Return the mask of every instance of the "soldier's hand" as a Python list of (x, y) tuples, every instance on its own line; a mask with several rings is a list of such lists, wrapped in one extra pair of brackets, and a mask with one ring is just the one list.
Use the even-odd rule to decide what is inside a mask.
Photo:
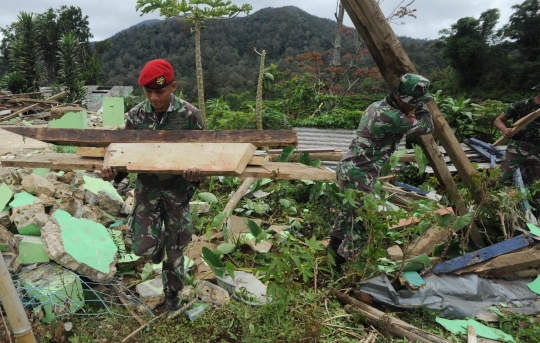
[(100, 173), (101, 178), (106, 181), (112, 181), (117, 175), (118, 174), (117, 170), (110, 167), (105, 167), (107, 168), (103, 168)]
[(201, 177), (201, 173), (200, 169), (196, 168), (189, 168), (188, 170), (184, 171), (183, 172), (183, 176), (187, 181), (191, 182), (195, 182), (200, 181)]
[(502, 132), (505, 138), (509, 138), (514, 136), (515, 133), (514, 132), (513, 128), (505, 128), (505, 130), (502, 130)]

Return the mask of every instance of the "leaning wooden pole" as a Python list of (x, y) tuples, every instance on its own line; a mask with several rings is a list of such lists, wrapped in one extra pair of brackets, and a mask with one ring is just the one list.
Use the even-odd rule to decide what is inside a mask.
[[(390, 89), (394, 88), (400, 75), (407, 73), (418, 73), (387, 21), (378, 4), (375, 0), (341, 0), (346, 10), (374, 60), (377, 64), (381, 73)], [(469, 161), (447, 122), (433, 100), (426, 105), (433, 116), (435, 135), (445, 149), (464, 182), (470, 190), (475, 202), (480, 204), (487, 196), (474, 181), (478, 173)], [(416, 138), (426, 155), (440, 183), (445, 189), (455, 205), (458, 214), (462, 215), (467, 214), (468, 210), (451, 175), (432, 135), (425, 135)], [(470, 232), (473, 242), (481, 248), (485, 245), (477, 228), (473, 223)]]
[(14, 285), (4, 260), (2, 256), (0, 256), (0, 298), (5, 311), (13, 333), (18, 343), (37, 343), (27, 316)]

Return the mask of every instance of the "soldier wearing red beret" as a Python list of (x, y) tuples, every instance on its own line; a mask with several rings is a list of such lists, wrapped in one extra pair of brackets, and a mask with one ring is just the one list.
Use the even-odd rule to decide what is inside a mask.
[[(163, 271), (162, 275), (168, 312), (173, 313), (181, 307), (178, 293), (184, 287), (184, 251), (192, 237), (192, 225), (189, 210), (189, 201), (200, 180), (200, 169), (192, 168), (179, 175), (171, 175), (139, 173), (135, 184), (135, 203), (128, 221), (129, 233), (132, 239), (132, 252), (139, 256), (151, 256), (153, 263), (157, 264), (163, 261)], [(174, 95), (177, 86), (171, 64), (163, 59), (156, 59), (147, 63), (141, 71), (138, 83), (144, 90), (146, 100), (129, 111), (126, 122), (126, 130), (203, 130), (202, 118), (197, 108)], [(102, 179), (120, 181), (128, 174), (118, 172), (111, 168), (104, 168), (101, 173)]]

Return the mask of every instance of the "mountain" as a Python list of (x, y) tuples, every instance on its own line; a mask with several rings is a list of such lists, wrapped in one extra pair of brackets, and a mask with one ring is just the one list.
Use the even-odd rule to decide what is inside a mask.
[[(217, 71), (217, 76), (213, 77), (214, 82), (219, 83), (219, 94), (226, 94), (232, 92), (238, 93), (255, 88), (259, 64), (258, 55), (253, 51), (267, 50), (266, 65), (277, 64), (281, 70), (295, 68), (294, 60), (287, 62), (286, 58), (312, 51), (326, 52), (332, 49), (335, 32), (335, 21), (316, 17), (296, 7), (288, 7), (262, 9), (249, 16), (220, 21), (207, 21), (201, 35), (201, 45), (203, 69)], [(129, 85), (136, 86), (139, 72), (147, 61), (157, 58), (164, 58), (171, 62), (176, 72), (175, 76), (186, 98), (192, 100), (196, 98), (195, 49), (194, 36), (189, 25), (175, 18), (150, 25), (137, 25), (120, 32), (109, 39), (112, 48), (102, 56), (105, 64), (104, 71), (109, 85)], [(435, 50), (429, 48), (431, 41), (406, 38), (403, 42), (404, 47), (421, 72), (426, 74), (443, 65)], [(351, 36), (343, 33), (342, 54), (354, 52), (354, 41)]]
[(145, 20), (137, 24), (133, 25), (126, 29), (122, 30), (118, 32), (114, 35), (111, 37), (113, 37), (117, 35), (128, 31), (135, 28), (143, 26), (151, 26), (160, 24), (164, 21), (163, 20), (157, 19), (148, 19), (150, 20)]

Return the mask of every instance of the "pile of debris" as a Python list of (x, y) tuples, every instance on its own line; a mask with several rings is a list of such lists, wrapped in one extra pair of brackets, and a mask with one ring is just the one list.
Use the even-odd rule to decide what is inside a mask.
[(46, 99), (34, 99), (32, 96), (40, 95), (40, 92), (18, 94), (14, 94), (4, 91), (0, 91), (0, 122), (12, 119), (27, 118), (37, 119), (38, 118), (46, 118), (51, 116), (51, 111), (53, 108), (65, 106), (69, 104), (60, 103), (55, 100), (67, 95), (65, 91), (55, 95)]

